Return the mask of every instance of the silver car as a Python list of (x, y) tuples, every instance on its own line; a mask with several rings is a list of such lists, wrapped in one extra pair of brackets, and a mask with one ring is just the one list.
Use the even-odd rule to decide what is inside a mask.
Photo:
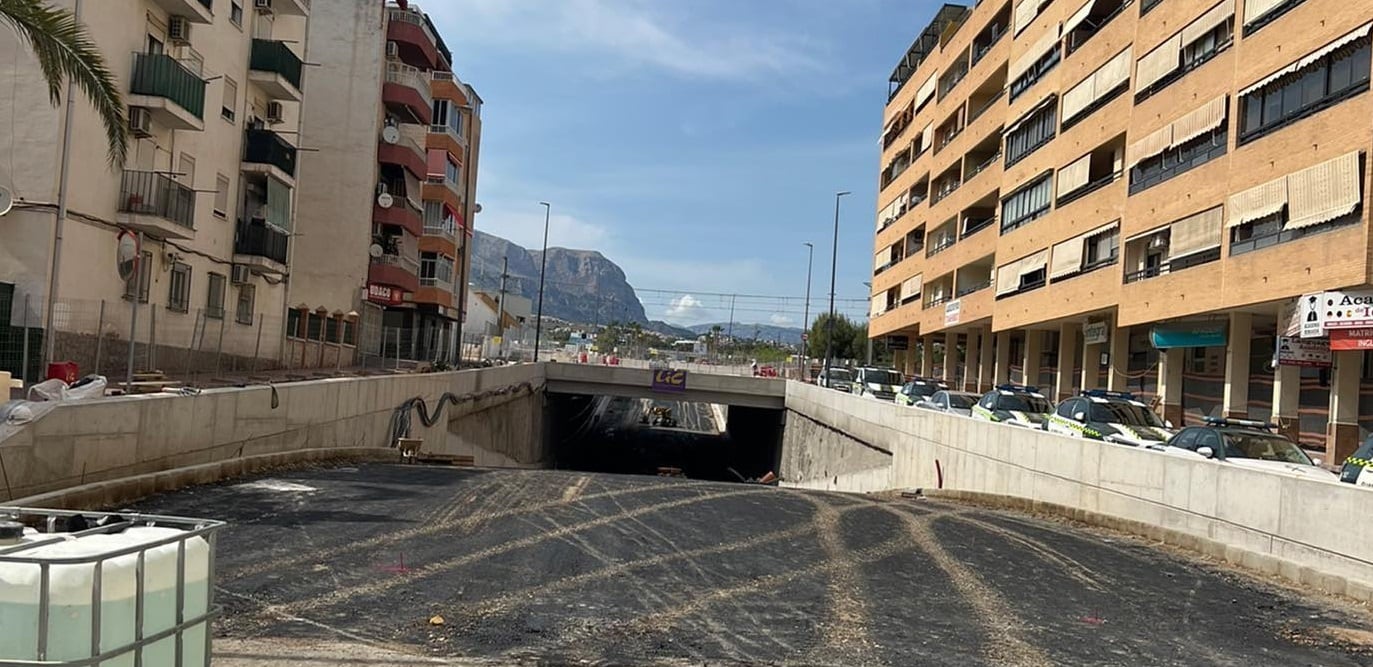
[(979, 401), (980, 395), (967, 392), (943, 390), (933, 394), (928, 398), (916, 403), (916, 407), (942, 412), (970, 416), (973, 406)]
[(849, 369), (843, 368), (829, 368), (831, 369), (821, 371), (817, 377), (817, 383), (819, 386), (829, 388), (848, 393), (853, 393), (853, 374)]

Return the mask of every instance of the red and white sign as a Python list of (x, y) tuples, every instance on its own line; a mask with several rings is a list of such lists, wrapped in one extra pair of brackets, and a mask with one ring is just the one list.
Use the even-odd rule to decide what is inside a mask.
[(1284, 336), (1278, 338), (1278, 364), (1286, 366), (1295, 366), (1325, 368), (1331, 367), (1331, 349), (1328, 340), (1323, 338), (1311, 339)]
[(384, 305), (400, 305), (403, 301), (403, 290), (388, 286), (369, 283), (367, 287), (367, 299), (372, 302)]
[(1350, 351), (1373, 350), (1373, 328), (1357, 328), (1355, 329), (1333, 329), (1329, 331), (1330, 337), (1330, 350), (1335, 351)]
[(1373, 292), (1366, 290), (1344, 290), (1327, 292), (1321, 295), (1319, 318), (1321, 324), (1325, 330), (1367, 328), (1373, 327)]

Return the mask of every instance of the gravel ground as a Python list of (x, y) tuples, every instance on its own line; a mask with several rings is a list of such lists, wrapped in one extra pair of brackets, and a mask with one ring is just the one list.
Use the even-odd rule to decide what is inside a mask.
[(1125, 538), (1004, 512), (928, 501), (900, 501), (647, 477), (375, 465), (299, 471), (150, 498), (138, 509), (224, 519), (233, 524), (219, 539), (219, 598), (227, 612), (217, 628), (217, 664), (233, 667), (326, 664), (499, 664), (1128, 665), (1340, 666), (1373, 665), (1373, 624), (1363, 610), (1277, 588)]

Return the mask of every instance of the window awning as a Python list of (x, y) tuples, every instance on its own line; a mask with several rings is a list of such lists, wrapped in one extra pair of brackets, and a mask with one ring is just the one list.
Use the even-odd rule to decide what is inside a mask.
[(1228, 107), (1228, 96), (1222, 95), (1176, 120), (1172, 125), (1172, 137), (1168, 147), (1175, 147), (1203, 134), (1207, 133), (1219, 127), (1226, 119)]
[(918, 295), (921, 293), (923, 285), (922, 286), (923, 274), (918, 274), (906, 280), (901, 284), (900, 296), (904, 300)]
[(1071, 16), (1065, 22), (1062, 29), (1063, 34), (1066, 35), (1075, 30), (1090, 14), (1094, 7), (1096, 0), (1089, 0)]
[(1136, 90), (1144, 90), (1165, 77), (1180, 66), (1181, 36), (1178, 32), (1140, 59), (1137, 65), (1135, 86)]
[(1293, 73), (1348, 44), (1369, 35), (1370, 31), (1373, 27), (1373, 22), (1370, 22), (1295, 62), (1269, 75), (1263, 79), (1241, 90), (1239, 94), (1242, 97), (1262, 88), (1284, 76)]
[(1351, 213), (1362, 202), (1362, 194), (1360, 185), (1359, 152), (1355, 151), (1288, 176), (1289, 216), (1283, 229), (1294, 229), (1316, 225)]
[(890, 262), (891, 256), (890, 248), (885, 248), (875, 254), (874, 265), (874, 270), (880, 269), (887, 266)]
[(1063, 94), (1061, 118), (1066, 121), (1077, 116), (1093, 102), (1096, 98), (1095, 75), (1087, 77), (1081, 82)]
[(1247, 24), (1251, 23), (1256, 19), (1262, 16), (1272, 9), (1286, 1), (1284, 0), (1246, 0), (1244, 4), (1244, 11), (1243, 22)]
[(1020, 266), (1024, 260), (1017, 260), (998, 268), (996, 274), (996, 296), (1003, 296), (1014, 292), (1019, 288)]
[(1091, 155), (1088, 154), (1059, 169), (1057, 173), (1057, 192), (1060, 197), (1084, 187), (1088, 184), (1090, 175)]
[(1128, 47), (1103, 65), (1094, 73), (1096, 97), (1101, 97), (1129, 79), (1133, 53), (1132, 48)]
[(1052, 262), (1051, 269), (1048, 278), (1055, 280), (1081, 271), (1084, 255), (1084, 246), (1085, 236), (1077, 236), (1057, 244), (1052, 247)]
[(1258, 219), (1272, 215), (1281, 211), (1288, 201), (1287, 179), (1285, 176), (1230, 196), (1227, 201), (1227, 228), (1233, 228)]
[(439, 178), (446, 177), (448, 164), (449, 164), (447, 151), (440, 149), (427, 149), (427, 176)]
[[(1007, 81), (1015, 81), (1035, 63), (1045, 56), (1052, 50), (1059, 47), (1059, 41), (1057, 31), (1050, 30), (1045, 32), (1042, 36), (1030, 45), (1024, 53), (1010, 64), (1007, 77)], [(1032, 2), (1037, 0), (1026, 0)]]
[(1020, 276), (1027, 275), (1046, 268), (1049, 255), (1049, 249), (1045, 249), (1040, 251), (1021, 260), (1019, 264), (1018, 272)]
[(1041, 0), (1020, 0), (1016, 5), (1013, 18), (1014, 24), (1014, 34), (1017, 35), (1027, 27), (1039, 13), (1040, 4)]
[(1173, 125), (1169, 124), (1135, 142), (1129, 146), (1127, 168), (1132, 168), (1145, 159), (1161, 153), (1172, 144)]
[(870, 317), (875, 317), (879, 316), (885, 312), (886, 301), (885, 294), (871, 297)]
[(1170, 224), (1170, 259), (1187, 256), (1221, 247), (1223, 231), (1222, 222), (1224, 207), (1218, 206)]
[(1019, 118), (1003, 130), (1003, 136), (1007, 136), (1013, 133), (1023, 124), (1051, 104), (1056, 102), (1054, 93), (1050, 93), (1034, 105)]
[(934, 127), (932, 122), (923, 129), (921, 134), (922, 148), (928, 150), (932, 145), (933, 141)]
[(921, 108), (934, 94), (937, 83), (938, 71), (932, 71), (928, 79), (918, 90), (914, 104), (915, 108)]
[(1210, 31), (1232, 17), (1235, 10), (1235, 0), (1224, 0), (1188, 25), (1181, 32), (1181, 44), (1185, 45), (1193, 43)]

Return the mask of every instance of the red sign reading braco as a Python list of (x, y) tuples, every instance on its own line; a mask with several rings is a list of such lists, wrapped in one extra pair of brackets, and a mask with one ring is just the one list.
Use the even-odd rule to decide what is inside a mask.
[(1373, 350), (1373, 328), (1357, 328), (1353, 329), (1329, 329), (1330, 339), (1330, 349), (1336, 351), (1348, 351)]
[(367, 299), (372, 302), (385, 305), (398, 305), (402, 303), (403, 299), (403, 291), (399, 289), (388, 286), (375, 284), (368, 284), (367, 289)]

